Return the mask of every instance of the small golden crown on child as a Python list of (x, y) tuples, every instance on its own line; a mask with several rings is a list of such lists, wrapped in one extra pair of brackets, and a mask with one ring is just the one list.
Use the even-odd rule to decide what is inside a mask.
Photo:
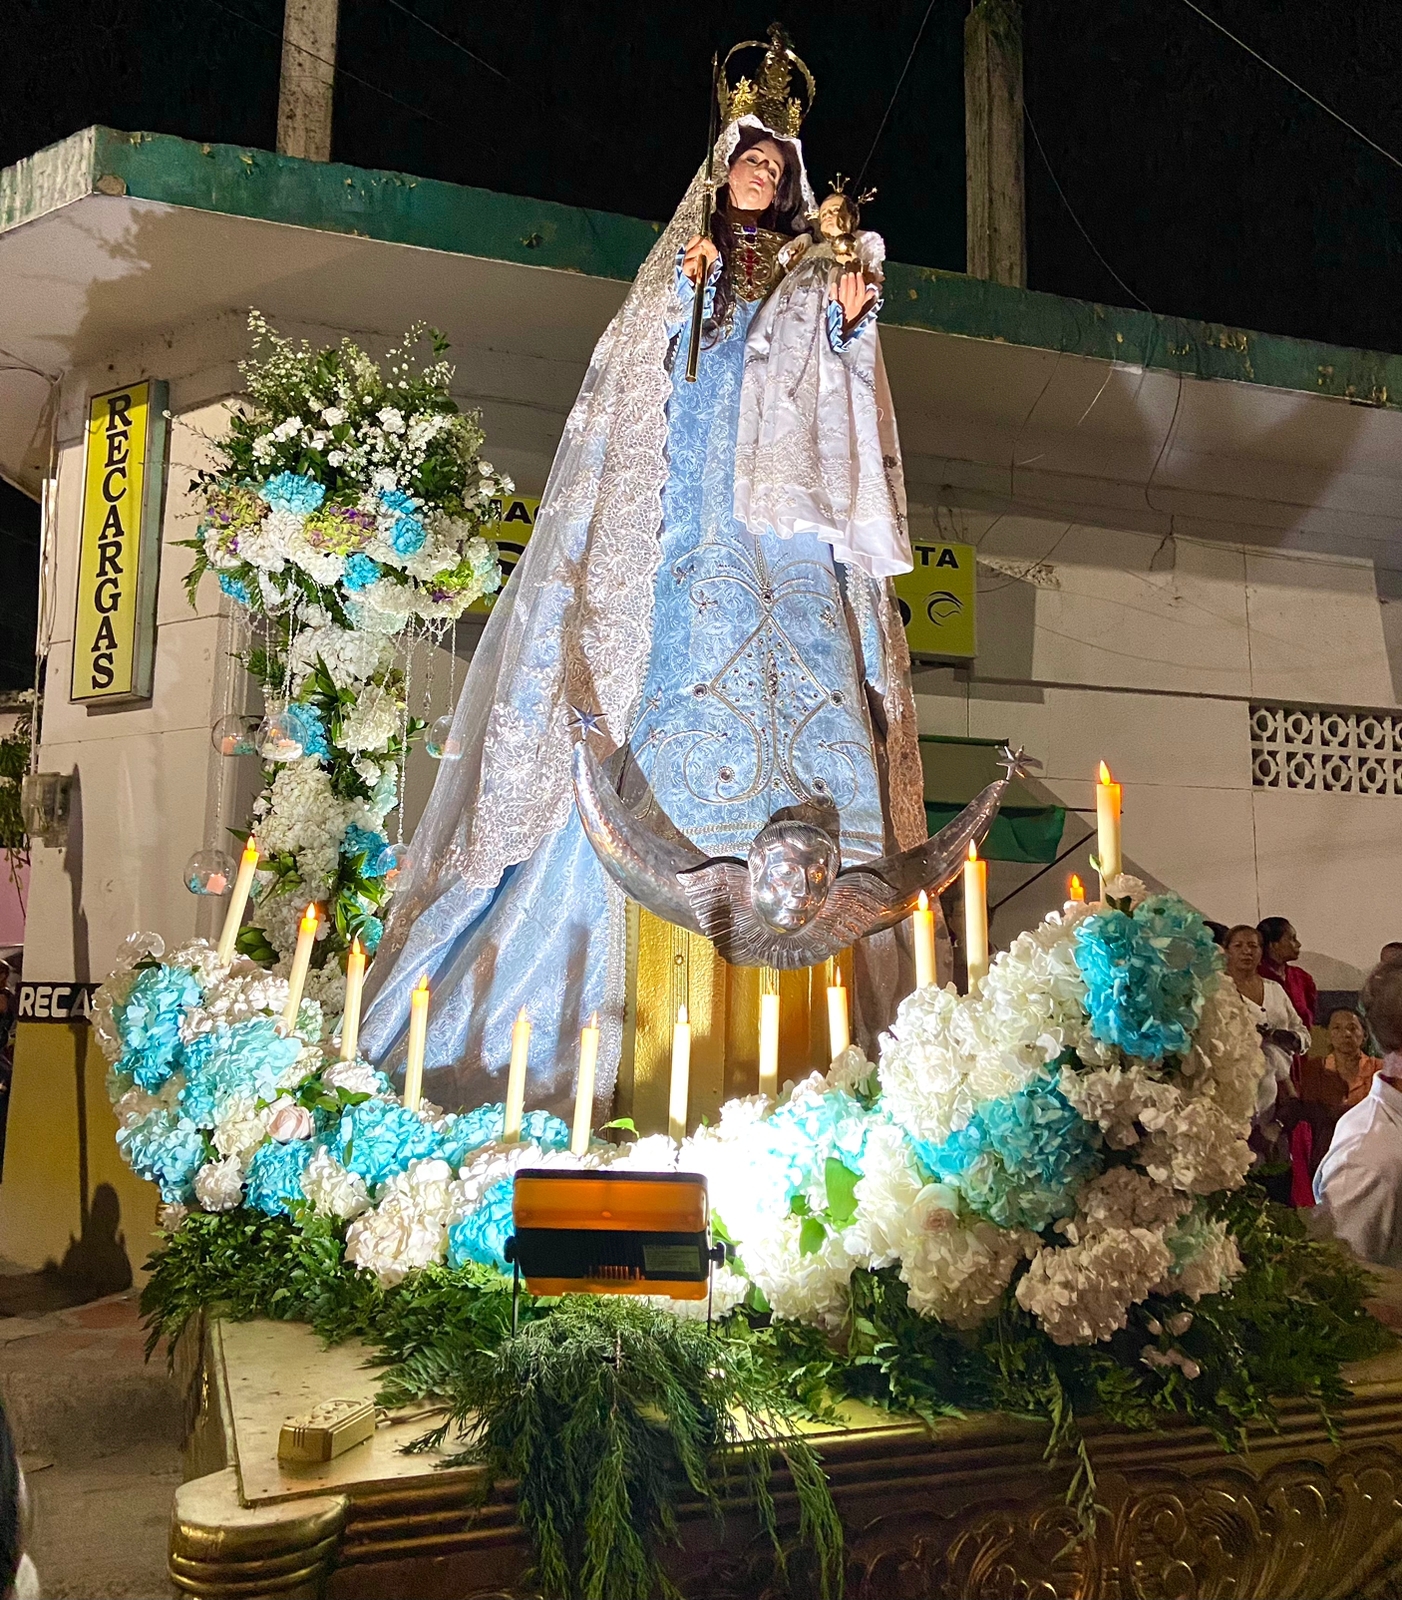
[[(736, 44), (726, 55), (718, 88), (721, 123), (725, 125), (744, 115), (753, 115), (775, 134), (795, 138), (816, 96), (816, 83), (808, 67), (794, 52), (790, 40), (778, 23), (772, 23), (768, 30), (768, 42), (751, 40)], [(743, 76), (731, 84), (726, 71), (732, 58), (737, 52), (752, 48), (766, 49), (766, 53), (754, 81)], [(797, 76), (806, 90), (806, 103), (791, 92)]]

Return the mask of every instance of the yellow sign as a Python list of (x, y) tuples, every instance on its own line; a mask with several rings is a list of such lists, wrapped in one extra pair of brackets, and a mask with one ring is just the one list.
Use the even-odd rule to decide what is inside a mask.
[[(501, 567), (503, 587), (524, 551), (534, 526), (540, 502), (538, 497), (516, 495), (497, 504), (498, 517), (495, 523), (483, 527), (483, 536), (496, 542)], [(484, 614), (490, 611), (500, 590), (495, 594), (486, 596), (468, 608), (468, 614)]]
[(110, 702), (147, 698), (151, 693), (166, 431), (166, 384), (150, 379), (91, 398), (87, 428), (85, 477), (70, 699), (76, 702)]
[(977, 655), (975, 619), (976, 571), (974, 546), (948, 543), (928, 544), (913, 544), (914, 571), (895, 577), (894, 585), (904, 618), (911, 655), (969, 659)]

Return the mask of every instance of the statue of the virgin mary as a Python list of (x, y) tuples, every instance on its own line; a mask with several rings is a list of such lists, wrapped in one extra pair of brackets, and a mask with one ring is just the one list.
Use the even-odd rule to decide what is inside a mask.
[[(372, 976), (362, 1044), (386, 1068), (401, 1059), (412, 986), (427, 974), (432, 994), (425, 1092), (450, 1108), (502, 1099), (514, 1020), (524, 1006), (533, 1026), (527, 1105), (568, 1111), (580, 1028), (596, 1014), (601, 1034), (595, 1103), (609, 1105), (623, 1043), (629, 979), (624, 897), (597, 860), (574, 809), (570, 770), (573, 708), (586, 708), (616, 750), (606, 768), (634, 815), (658, 831), (677, 830), (706, 855), (742, 854), (775, 812), (816, 803), (837, 814), (843, 866), (916, 844), (926, 833), (908, 655), (889, 576), (910, 566), (898, 443), (877, 338), (879, 262), (844, 271), (823, 256), (798, 134), (813, 80), (776, 29), (756, 78), (720, 84), (721, 129), (709, 167), (718, 196), (708, 237), (697, 234), (708, 167), (700, 170), (600, 341), (565, 428), (527, 549), (490, 616), (462, 688), (452, 730), (462, 757), (443, 766), (414, 839)], [(895, 937), (862, 940), (853, 970), (854, 1035), (869, 1045), (907, 988)], [(686, 381), (687, 333), (698, 283), (704, 285), (704, 334), (696, 382)]]

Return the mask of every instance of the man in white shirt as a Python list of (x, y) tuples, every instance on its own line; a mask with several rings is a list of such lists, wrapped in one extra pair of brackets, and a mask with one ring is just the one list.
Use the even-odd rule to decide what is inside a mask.
[(1360, 1259), (1389, 1267), (1402, 1267), (1402, 963), (1379, 965), (1366, 981), (1359, 1001), (1385, 1057), (1366, 1098), (1339, 1118), (1330, 1146), (1315, 1174), (1314, 1189), (1320, 1215), (1311, 1220), (1350, 1247)]

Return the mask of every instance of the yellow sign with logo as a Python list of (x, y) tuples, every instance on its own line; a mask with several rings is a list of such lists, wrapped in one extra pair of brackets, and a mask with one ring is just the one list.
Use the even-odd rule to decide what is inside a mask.
[(148, 698), (151, 694), (166, 432), (165, 412), (167, 391), (164, 381), (150, 379), (91, 398), (87, 429), (84, 491), (70, 698), (75, 702), (113, 702)]
[[(516, 495), (497, 503), (497, 521), (482, 528), (483, 536), (496, 542), (501, 567), (503, 588), (524, 551), (535, 524), (540, 502), (538, 497)], [(500, 591), (486, 596), (468, 608), (468, 614), (484, 614), (490, 611)]]
[(913, 543), (914, 569), (895, 578), (894, 585), (905, 623), (908, 642), (913, 656), (970, 659), (977, 655), (976, 625), (976, 552), (973, 546), (950, 543)]

